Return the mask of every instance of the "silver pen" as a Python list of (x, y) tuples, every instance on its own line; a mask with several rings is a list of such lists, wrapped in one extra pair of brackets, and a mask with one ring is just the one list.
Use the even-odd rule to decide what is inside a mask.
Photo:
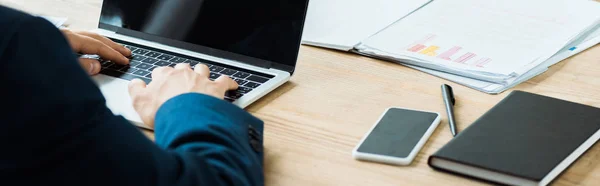
[(449, 125), (452, 135), (455, 136), (457, 135), (457, 130), (454, 117), (454, 112), (453, 107), (455, 103), (455, 100), (452, 88), (449, 85), (443, 84), (441, 88), (442, 88), (442, 94), (444, 101), (448, 117)]

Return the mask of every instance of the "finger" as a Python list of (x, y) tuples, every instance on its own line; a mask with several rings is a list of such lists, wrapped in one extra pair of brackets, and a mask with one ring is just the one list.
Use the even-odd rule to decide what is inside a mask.
[[(75, 43), (76, 34), (74, 33), (70, 30), (66, 28), (59, 28), (59, 29), (64, 35), (66, 37), (69, 44), (74, 50), (79, 47), (76, 47), (77, 43), (76, 41)], [(74, 51), (77, 52), (78, 52), (78, 50)]]
[(74, 49), (78, 52), (86, 54), (94, 54), (99, 55), (102, 59), (109, 60), (116, 63), (124, 65), (129, 63), (129, 59), (107, 45), (93, 38), (87, 36), (79, 35), (76, 39)]
[(117, 51), (123, 55), (126, 56), (130, 56), (132, 55), (131, 50), (122, 45), (115, 42), (105, 37), (95, 33), (89, 32), (79, 32), (80, 34), (85, 36), (90, 37), (99, 41)]
[(234, 90), (238, 89), (238, 87), (239, 85), (233, 80), (229, 77), (224, 75), (216, 79), (215, 82), (221, 87), (223, 91)]
[(141, 94), (146, 87), (146, 83), (140, 79), (134, 79), (129, 83), (128, 87), (129, 93), (133, 101), (134, 100), (136, 99), (134, 98)]
[(158, 68), (154, 68), (151, 73), (151, 77), (154, 79), (159, 79), (164, 76), (165, 73), (170, 70), (173, 70), (173, 68), (167, 67), (156, 67)]
[(173, 68), (178, 69), (190, 69), (190, 65), (187, 63), (180, 63), (174, 66), (176, 67)]
[(95, 59), (89, 59), (81, 58), (80, 57), (79, 62), (81, 66), (88, 74), (93, 75), (99, 73), (101, 69), (101, 66), (99, 61)]
[(204, 77), (209, 77), (210, 71), (207, 65), (201, 64), (199, 64), (195, 66), (194, 71)]

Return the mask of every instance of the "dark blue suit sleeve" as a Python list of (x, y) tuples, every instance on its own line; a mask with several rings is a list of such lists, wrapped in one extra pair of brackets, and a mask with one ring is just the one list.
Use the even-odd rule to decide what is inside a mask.
[[(170, 177), (165, 177), (166, 183), (171, 183), (180, 179), (192, 179), (208, 181), (212, 183), (220, 183), (228, 185), (254, 185), (263, 183), (262, 168), (263, 155), (261, 146), (253, 146), (252, 141), (262, 143), (262, 135), (253, 137), (252, 133), (262, 133), (262, 122), (232, 104), (224, 104), (224, 101), (208, 96), (196, 94), (184, 94), (168, 101), (160, 108), (156, 117), (155, 136), (156, 142), (160, 147), (181, 154), (176, 158), (188, 163), (184, 166), (169, 166), (178, 170), (181, 174), (172, 174), (172, 176), (184, 176), (184, 178)], [(202, 170), (204, 174), (197, 173)]]
[(204, 95), (192, 93), (184, 94), (171, 99), (162, 106), (156, 115), (156, 144), (149, 140), (135, 127), (119, 116), (115, 116), (105, 105), (105, 100), (94, 83), (82, 69), (61, 33), (49, 22), (0, 6), (0, 74), (2, 106), (7, 110), (0, 112), (0, 185), (211, 185), (263, 185), (262, 122), (241, 109), (224, 101)]

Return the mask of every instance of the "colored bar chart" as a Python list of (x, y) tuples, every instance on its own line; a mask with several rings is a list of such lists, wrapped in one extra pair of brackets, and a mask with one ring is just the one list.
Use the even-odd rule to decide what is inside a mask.
[[(428, 34), (422, 38), (417, 40), (408, 46), (406, 47), (406, 51), (422, 54), (427, 56), (436, 57), (445, 60), (467, 65), (479, 67), (484, 67), (492, 61), (490, 58), (482, 57), (476, 60), (477, 54), (473, 52), (461, 52), (464, 48), (460, 46), (454, 46), (449, 48), (445, 47), (441, 47), (440, 45), (431, 44), (433, 40), (438, 36), (434, 34)], [(438, 50), (446, 50), (439, 55)], [(461, 53), (460, 57), (457, 57), (459, 53)]]
[(408, 51), (415, 52), (417, 52), (425, 48), (426, 46), (421, 44), (417, 44), (412, 47), (408, 49)]
[(477, 62), (476, 61), (473, 65), (477, 67), (483, 67), (490, 62), (491, 62), (491, 59), (489, 58), (483, 58), (479, 59)]
[[(406, 47), (408, 51), (415, 52), (417, 52), (424, 48), (425, 48), (425, 43), (426, 43), (432, 40), (437, 36), (433, 34), (429, 34), (427, 35), (421, 39), (417, 40), (407, 47)], [(423, 48), (419, 48), (421, 49), (415, 51), (411, 50), (419, 46), (423, 46)]]
[(441, 47), (438, 46), (430, 46), (420, 52), (418, 53), (424, 54), (430, 56), (435, 56), (437, 55), (436, 51)]
[(438, 58), (439, 58), (446, 60), (450, 60), (448, 61), (452, 60), (451, 57), (457, 53), (463, 48), (461, 47), (456, 46), (452, 48), (438, 56)]
[(465, 64), (467, 61), (475, 57), (476, 55), (476, 54), (469, 52), (456, 59), (455, 62), (456, 62)]

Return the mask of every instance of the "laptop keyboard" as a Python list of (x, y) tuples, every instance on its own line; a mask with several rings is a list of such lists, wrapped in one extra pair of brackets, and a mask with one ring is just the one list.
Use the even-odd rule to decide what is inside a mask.
[(119, 65), (109, 61), (101, 61), (102, 69), (99, 73), (127, 80), (131, 80), (137, 78), (141, 79), (147, 83), (151, 83), (151, 73), (154, 68), (165, 66), (173, 67), (179, 63), (187, 63), (193, 67), (198, 64), (204, 64), (208, 66), (211, 72), (210, 72), (209, 80), (214, 80), (222, 75), (226, 75), (230, 77), (238, 83), (239, 87), (237, 90), (229, 91), (226, 94), (224, 99), (231, 102), (236, 100), (267, 82), (270, 78), (252, 73), (248, 71), (245, 72), (208, 63), (217, 63), (205, 60), (197, 59), (193, 59), (185, 56), (173, 55), (138, 47), (129, 45), (124, 45), (132, 51), (132, 57), (129, 65)]

